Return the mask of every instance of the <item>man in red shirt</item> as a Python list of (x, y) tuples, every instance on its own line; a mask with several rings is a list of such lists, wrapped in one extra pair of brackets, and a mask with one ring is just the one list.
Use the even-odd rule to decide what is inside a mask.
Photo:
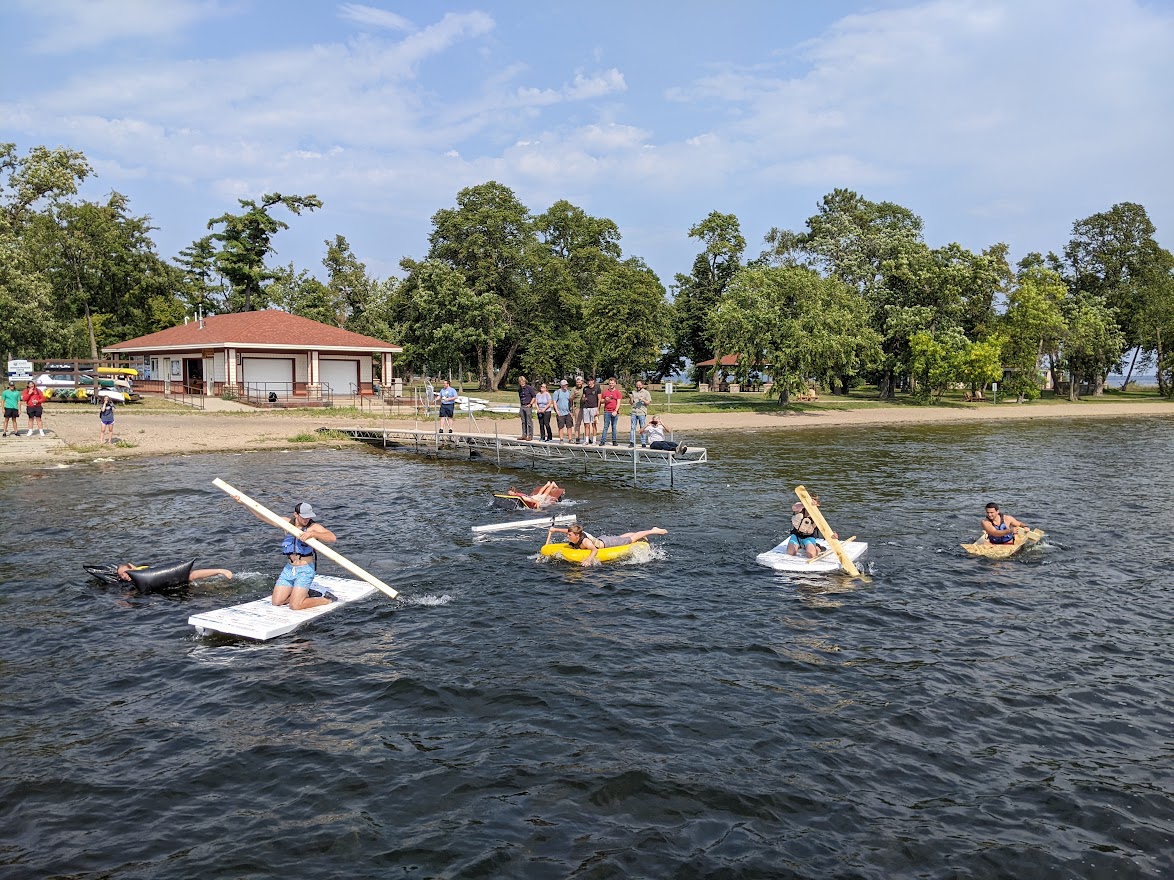
[(26, 436), (32, 436), (34, 428), (39, 429), (40, 436), (45, 436), (42, 417), (43, 411), (44, 393), (30, 380), (21, 396), (24, 403), (29, 422), (29, 428)]
[(617, 429), (620, 406), (623, 396), (622, 390), (618, 388), (616, 377), (608, 379), (607, 387), (600, 395), (603, 412), (603, 427), (599, 440), (599, 445), (604, 446), (609, 425), (612, 433), (612, 445), (617, 446)]

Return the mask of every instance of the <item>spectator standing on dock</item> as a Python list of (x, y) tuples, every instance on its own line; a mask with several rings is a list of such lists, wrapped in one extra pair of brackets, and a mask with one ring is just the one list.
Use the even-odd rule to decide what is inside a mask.
[(582, 424), (584, 435), (583, 443), (594, 444), (596, 427), (595, 421), (598, 415), (599, 399), (599, 392), (596, 387), (594, 377), (589, 377), (583, 392), (582, 401)]
[(575, 380), (575, 386), (571, 391), (571, 412), (573, 420), (574, 434), (574, 443), (582, 443), (582, 421), (583, 417), (582, 408), (582, 399), (584, 392), (584, 380), (582, 376), (577, 376)]
[(610, 426), (613, 446), (618, 445), (617, 438), (618, 421), (623, 394), (622, 390), (618, 387), (616, 378), (614, 376), (608, 379), (607, 386), (603, 391), (601, 395), (603, 414), (603, 427), (599, 442), (601, 446), (605, 444), (609, 426)]
[(554, 403), (555, 417), (561, 443), (570, 443), (572, 424), (572, 394), (569, 388), (568, 382), (565, 378), (560, 381), (559, 387), (552, 395)]
[(646, 425), (647, 409), (651, 402), (651, 396), (641, 380), (636, 380), (635, 389), (630, 395), (630, 438), (629, 447), (633, 449), (638, 436), (642, 447), (646, 445), (644, 434), (644, 429)]
[(456, 389), (452, 388), (449, 379), (443, 379), (441, 391), (436, 396), (439, 403), (439, 414), (440, 432), (444, 432), (446, 422), (448, 426), (448, 433), (452, 433), (452, 428), (455, 404), (458, 396)]
[(533, 405), (536, 393), (525, 376), (519, 376), (519, 385), (520, 416), (522, 425), (522, 436), (517, 439), (524, 440), (533, 440)]
[(551, 427), (551, 417), (554, 410), (553, 396), (549, 393), (547, 383), (541, 383), (534, 401), (538, 419), (540, 432), (540, 441), (545, 442), (551, 442), (553, 438)]

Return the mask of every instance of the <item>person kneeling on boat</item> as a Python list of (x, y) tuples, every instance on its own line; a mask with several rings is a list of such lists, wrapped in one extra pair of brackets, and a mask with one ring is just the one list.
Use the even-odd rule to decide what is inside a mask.
[[(808, 515), (804, 506), (801, 502), (795, 502), (792, 508), (793, 512), (791, 532), (786, 543), (786, 554), (793, 556), (798, 555), (801, 548), (809, 558), (815, 558), (823, 549), (817, 542), (822, 536), (813, 519)], [(812, 500), (819, 506), (818, 496), (813, 496)], [(833, 531), (833, 537), (838, 538), (838, 534)]]
[[(329, 594), (311, 598), (308, 594), (316, 573), (316, 551), (306, 541), (313, 539), (330, 543), (336, 540), (335, 534), (314, 520), (315, 514), (311, 504), (304, 502), (295, 503), (293, 516), (285, 519), (301, 530), (300, 535), (287, 534), (283, 540), (281, 550), (288, 560), (276, 581), (271, 598), (272, 605), (287, 605), (293, 610), (303, 610), (327, 604), (335, 600)], [(261, 513), (250, 507), (255, 516), (265, 522), (270, 522)], [(242, 496), (232, 495), (234, 500), (243, 503)]]
[(580, 524), (574, 524), (566, 528), (551, 526), (545, 543), (550, 544), (552, 536), (556, 533), (563, 533), (567, 535), (567, 542), (573, 549), (585, 549), (591, 551), (581, 564), (585, 566), (592, 564), (596, 559), (599, 550), (608, 547), (617, 547), (633, 544), (651, 535), (660, 535), (667, 534), (667, 530), (657, 527), (650, 529), (614, 535), (595, 537), (586, 532)]
[(1017, 529), (1027, 530), (1031, 528), (1008, 514), (1001, 514), (998, 505), (994, 503), (988, 503), (985, 508), (985, 516), (981, 524), (988, 541), (992, 544), (1009, 544), (1014, 542)]
[(512, 487), (508, 490), (507, 495), (521, 499), (526, 506), (533, 509), (541, 509), (547, 507), (561, 499), (566, 492), (554, 482), (550, 481), (536, 488), (529, 494), (524, 493)]

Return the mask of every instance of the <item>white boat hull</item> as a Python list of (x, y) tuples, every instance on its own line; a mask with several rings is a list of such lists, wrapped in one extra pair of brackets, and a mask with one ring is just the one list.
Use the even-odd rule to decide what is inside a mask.
[(316, 575), (310, 589), (318, 592), (328, 590), (337, 597), (337, 601), (296, 612), (287, 606), (274, 606), (268, 597), (231, 607), (204, 612), (189, 617), (188, 623), (196, 627), (198, 634), (203, 635), (210, 631), (264, 641), (285, 634), (322, 615), (334, 612), (344, 605), (369, 597), (376, 592), (376, 588), (362, 581), (323, 575)]
[[(805, 554), (792, 556), (786, 554), (786, 540), (775, 547), (756, 556), (756, 563), (778, 571), (796, 573), (826, 573), (843, 570), (840, 561), (834, 552), (810, 562)], [(866, 542), (851, 541), (840, 543), (851, 562), (855, 563), (867, 550), (868, 546)], [(821, 551), (829, 549), (825, 541), (820, 540)]]

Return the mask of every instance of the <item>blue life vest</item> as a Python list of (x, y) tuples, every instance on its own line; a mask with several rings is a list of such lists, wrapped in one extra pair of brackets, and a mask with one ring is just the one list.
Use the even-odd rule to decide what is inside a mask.
[(316, 554), (314, 548), (298, 539), (297, 537), (291, 534), (287, 534), (284, 538), (281, 547), (282, 554), (296, 554), (302, 556), (311, 556)]
[(1002, 544), (1011, 543), (1016, 539), (1011, 527), (1006, 524), (1005, 515), (1000, 514), (1000, 524), (996, 527), (999, 532), (1007, 533), (997, 536), (988, 536), (989, 542), (995, 544)]

